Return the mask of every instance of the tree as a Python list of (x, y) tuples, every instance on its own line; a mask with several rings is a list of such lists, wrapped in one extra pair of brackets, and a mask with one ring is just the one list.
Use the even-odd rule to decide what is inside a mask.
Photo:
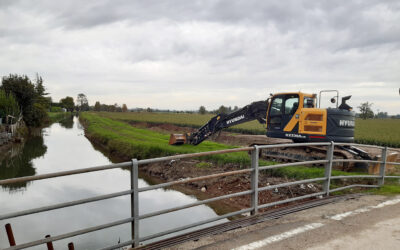
[(360, 117), (363, 119), (373, 118), (374, 116), (374, 114), (371, 108), (371, 107), (373, 104), (374, 103), (364, 102), (366, 103), (361, 103), (361, 105), (357, 107), (359, 108), (361, 113), (360, 112)]
[(32, 106), (35, 100), (36, 94), (34, 85), (26, 75), (23, 76), (15, 75), (10, 74), (10, 75), (2, 78), (2, 86), (1, 88), (8, 94), (13, 94), (20, 106), (23, 110), (23, 112), (26, 107)]
[(43, 85), (43, 81), (41, 77), (38, 78), (35, 86), (29, 78), (25, 75), (20, 76), (16, 74), (9, 74), (11, 75), (2, 78), (2, 84), (1, 89), (3, 89), (6, 93), (8, 95), (12, 94), (15, 98), (17, 100), (18, 104), (22, 111), (23, 119), (25, 123), (28, 127), (37, 127), (42, 125), (48, 118), (46, 110), (45, 111), (46, 106), (45, 106), (48, 101), (43, 95), (46, 95), (44, 86)]
[(218, 110), (217, 113), (220, 114), (227, 114), (228, 112), (228, 108), (222, 105), (221, 105)]
[(99, 101), (96, 101), (95, 105), (94, 106), (94, 111), (101, 111), (101, 105)]
[(85, 94), (81, 93), (79, 95), (78, 93), (77, 100), (77, 106), (79, 111), (88, 111), (89, 109), (89, 105), (88, 100)]
[(72, 97), (67, 96), (67, 97), (64, 98), (60, 100), (61, 106), (66, 109), (71, 112), (73, 111), (75, 106), (74, 101)]
[(38, 75), (38, 73), (36, 73), (35, 88), (36, 96), (36, 100), (35, 102), (40, 104), (41, 105), (46, 109), (50, 109), (51, 105), (52, 102), (51, 97), (47, 97), (45, 96), (49, 94), (44, 91), (46, 90), (43, 84), (43, 80), (41, 76)]
[(123, 104), (122, 107), (122, 112), (128, 112), (128, 109), (126, 104)]
[(2, 118), (2, 122), (4, 123), (7, 119), (6, 119), (8, 115), (15, 116), (13, 117), (18, 117), (18, 116), (20, 112), (18, 104), (16, 100), (12, 94), (7, 95), (5, 91), (1, 89), (0, 90), (0, 118)]
[(204, 106), (200, 106), (199, 111), (200, 114), (205, 114), (207, 112), (205, 107)]
[(388, 113), (386, 112), (378, 112), (375, 117), (380, 119), (384, 119), (389, 117)]

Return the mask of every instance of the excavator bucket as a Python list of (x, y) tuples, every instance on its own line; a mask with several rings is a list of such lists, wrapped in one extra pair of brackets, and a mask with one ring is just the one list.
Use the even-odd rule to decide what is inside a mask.
[(169, 145), (181, 145), (186, 143), (186, 135), (184, 134), (171, 134), (170, 136)]
[[(400, 154), (397, 152), (391, 152), (393, 153), (388, 153), (387, 156), (386, 161), (389, 162), (400, 162)], [(379, 174), (380, 172), (380, 168), (381, 164), (379, 163), (373, 164), (375, 165), (370, 166), (368, 170), (369, 174)], [(394, 171), (396, 169), (396, 165), (391, 164), (387, 164), (386, 167), (386, 173), (390, 173)], [(378, 156), (378, 161), (381, 161), (382, 156)]]

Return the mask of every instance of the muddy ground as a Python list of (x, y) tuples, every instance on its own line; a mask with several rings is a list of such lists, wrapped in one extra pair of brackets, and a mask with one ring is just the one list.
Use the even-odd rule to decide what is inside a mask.
[[(163, 162), (155, 164), (151, 164), (141, 167), (142, 174), (146, 174), (152, 177), (166, 182), (188, 178), (203, 176), (214, 174), (223, 173), (240, 169), (239, 167), (232, 164), (219, 165), (218, 167), (212, 163), (207, 162), (203, 168), (202, 162), (198, 160), (179, 160), (177, 161)], [(250, 190), (251, 184), (250, 174), (242, 174), (216, 178), (185, 184), (181, 184), (178, 189), (188, 194), (192, 194), (200, 199), (204, 199)], [(303, 195), (316, 192), (322, 188), (319, 184), (308, 184), (282, 188), (278, 188), (270, 191), (264, 191), (259, 193), (259, 204), (262, 204), (279, 200)], [(250, 203), (251, 199), (250, 195), (246, 195), (223, 200), (214, 205), (223, 212), (232, 211), (250, 207)], [(289, 179), (273, 177), (266, 174), (260, 174), (259, 179), (260, 187), (277, 184), (288, 181)]]

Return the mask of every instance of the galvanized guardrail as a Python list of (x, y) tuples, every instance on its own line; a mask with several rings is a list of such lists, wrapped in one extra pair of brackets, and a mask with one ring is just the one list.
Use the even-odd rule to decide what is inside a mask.
[[(246, 147), (224, 150), (179, 155), (141, 160), (134, 159), (128, 162), (59, 172), (4, 180), (0, 180), (0, 185), (39, 180), (119, 168), (131, 168), (131, 187), (127, 190), (104, 195), (46, 206), (0, 215), (0, 220), (4, 220), (17, 217), (98, 201), (126, 195), (131, 195), (131, 217), (124, 219), (67, 233), (17, 245), (11, 246), (5, 250), (21, 249), (43, 244), (124, 224), (131, 223), (132, 240), (102, 249), (113, 249), (130, 245), (136, 247), (142, 242), (202, 225), (249, 212), (253, 215), (257, 214), (260, 209), (274, 206), (299, 200), (324, 195), (329, 196), (330, 193), (356, 187), (378, 187), (384, 184), (385, 178), (400, 178), (400, 176), (385, 176), (386, 164), (400, 165), (398, 162), (387, 162), (387, 153), (389, 148), (370, 145), (364, 145), (344, 143), (322, 142), (320, 143), (304, 143), (269, 145)], [(239, 174), (249, 173), (251, 177), (251, 190), (229, 194), (155, 212), (139, 215), (139, 193), (151, 190), (168, 187), (174, 185)], [(140, 165), (172, 160), (238, 152), (251, 151), (251, 168), (192, 178), (188, 178), (141, 188), (138, 187), (138, 173)], [(140, 220), (180, 210), (242, 195), (251, 195), (251, 207), (244, 209), (169, 230), (144, 237), (139, 236), (139, 226)], [(286, 163), (264, 166), (259, 166), (259, 156), (260, 150), (271, 148), (301, 147), (299, 146), (324, 146), (328, 147), (326, 158), (322, 160)], [(259, 188), (259, 171), (290, 166), (311, 165), (313, 164), (324, 164), (325, 168), (324, 177), (296, 181), (267, 186)], [(323, 182), (323, 191), (284, 200), (262, 204), (258, 203), (258, 192), (313, 182)], [(378, 148), (382, 150), (382, 161), (364, 160), (334, 159), (333, 151), (336, 145), (341, 146), (347, 145)], [(332, 162), (348, 162), (380, 163), (380, 170), (379, 175), (366, 175), (332, 176)], [(379, 180), (377, 185), (354, 184), (330, 190), (332, 180), (348, 178), (371, 178)]]

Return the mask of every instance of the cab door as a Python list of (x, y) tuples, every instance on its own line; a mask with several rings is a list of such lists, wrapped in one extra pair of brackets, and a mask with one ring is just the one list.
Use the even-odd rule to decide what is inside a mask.
[[(285, 95), (284, 108), (284, 109), (282, 117), (283, 128), (287, 127), (286, 126), (290, 121), (291, 120), (298, 109), (299, 107), (299, 96), (296, 94)], [(292, 132), (296, 132), (294, 131), (289, 131)]]
[(284, 96), (277, 96), (272, 99), (268, 114), (267, 127), (268, 132), (271, 132), (282, 131), (282, 120), (283, 108)]
[(282, 95), (276, 96), (272, 99), (271, 104), (268, 115), (267, 129), (270, 135), (275, 136), (270, 133), (274, 133), (276, 137), (278, 134), (283, 133), (283, 130), (285, 127), (293, 117), (299, 107), (299, 94), (288, 94), (286, 95)]

